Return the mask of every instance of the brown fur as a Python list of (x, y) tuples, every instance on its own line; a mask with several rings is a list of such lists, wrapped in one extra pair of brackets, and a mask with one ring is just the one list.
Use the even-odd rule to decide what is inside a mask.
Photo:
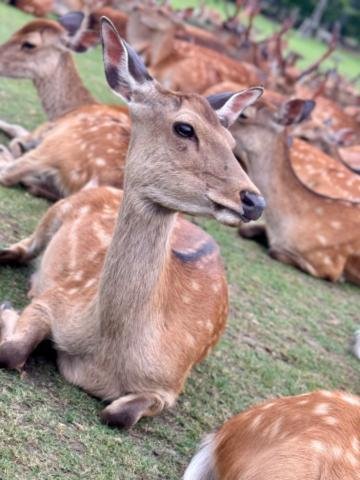
[(51, 12), (53, 7), (54, 0), (16, 0), (15, 5), (13, 6), (30, 14), (41, 17), (45, 16)]
[[(33, 79), (43, 106), (51, 121), (41, 126), (30, 134), (24, 135), (24, 130), (15, 128), (5, 122), (0, 122), (0, 127), (15, 138), (10, 144), (10, 154), (0, 156), (0, 184), (10, 186), (22, 183), (34, 194), (53, 200), (69, 195), (87, 186), (111, 185), (122, 188), (124, 165), (130, 132), (130, 120), (126, 108), (116, 106), (98, 105), (84, 86), (77, 72), (71, 54), (63, 44), (67, 38), (64, 28), (56, 22), (48, 20), (36, 20), (27, 24), (12, 36), (10, 40), (0, 47), (0, 74), (9, 76)], [(20, 45), (26, 41), (38, 42), (38, 48), (36, 52), (20, 50)], [(27, 145), (31, 146), (30, 150), (23, 155), (23, 149), (27, 150)]]
[(165, 86), (174, 90), (203, 92), (212, 85), (226, 80), (235, 81), (247, 85), (259, 83), (259, 76), (256, 68), (250, 64), (243, 64), (207, 48), (176, 39), (176, 26), (169, 28), (166, 18), (159, 19), (155, 9), (137, 9), (129, 17), (127, 32), (127, 37), (137, 50), (143, 51), (146, 59), (154, 75)]
[[(211, 439), (208, 462), (212, 462), (213, 480), (262, 480), (266, 478), (280, 480), (360, 480), (360, 398), (343, 392), (320, 391), (302, 395), (271, 400), (251, 408), (227, 421)], [(193, 475), (191, 480), (206, 480), (211, 477)]]
[[(11, 310), (2, 312), (2, 323), (7, 335), (0, 345), (0, 364), (11, 367), (23, 365), (35, 345), (50, 336), (58, 349), (59, 369), (66, 379), (94, 395), (112, 402), (101, 414), (106, 423), (129, 427), (142, 417), (156, 415), (166, 406), (172, 405), (180, 392), (193, 364), (201, 360), (216, 342), (224, 328), (227, 314), (227, 287), (217, 245), (210, 237), (197, 227), (177, 216), (176, 211), (197, 215), (209, 215), (229, 225), (238, 225), (249, 207), (242, 199), (245, 192), (258, 198), (258, 191), (236, 161), (232, 151), (234, 141), (206, 100), (196, 95), (182, 95), (166, 91), (148, 76), (136, 57), (132, 59), (138, 63), (137, 75), (143, 72), (144, 77), (130, 76), (128, 65), (121, 61), (122, 56), (130, 55), (107, 20), (103, 37), (110, 46), (105, 52), (106, 75), (111, 86), (130, 101), (133, 124), (127, 161), (123, 196), (116, 223), (115, 219), (122, 193), (106, 187), (81, 192), (57, 203), (48, 212), (31, 237), (0, 252), (0, 261), (27, 261), (43, 252), (42, 259), (31, 288), (32, 302), (19, 317)], [(179, 122), (191, 123), (197, 138), (183, 138), (173, 129)], [(244, 94), (243, 108), (259, 96), (259, 91)], [(116, 84), (111, 74), (117, 67)]]
[[(241, 119), (232, 127), (232, 132), (237, 142), (236, 152), (246, 165), (250, 176), (264, 194), (268, 205), (265, 215), (266, 223), (266, 231), (270, 246), (270, 254), (278, 260), (298, 267), (312, 275), (334, 281), (339, 280), (346, 272), (347, 261), (351, 256), (360, 256), (360, 227), (359, 218), (360, 204), (350, 202), (359, 198), (359, 181), (357, 176), (344, 169), (341, 164), (337, 165), (338, 176), (330, 174), (324, 194), (332, 193), (330, 197), (320, 195), (313, 191), (314, 184), (309, 186), (301, 182), (295, 174), (289, 158), (290, 153), (300, 161), (304, 175), (309, 179), (310, 170), (306, 172), (307, 164), (312, 168), (312, 164), (324, 159), (324, 154), (308, 144), (297, 141), (289, 151), (287, 131), (275, 123), (273, 117), (274, 111), (264, 105), (256, 110), (253, 118)], [(323, 178), (318, 176), (313, 180), (321, 186)], [(309, 163), (307, 156), (315, 157), (316, 162)], [(360, 284), (360, 271), (356, 282)], [(342, 198), (336, 201), (332, 196)], [(325, 158), (325, 163), (332, 160)]]

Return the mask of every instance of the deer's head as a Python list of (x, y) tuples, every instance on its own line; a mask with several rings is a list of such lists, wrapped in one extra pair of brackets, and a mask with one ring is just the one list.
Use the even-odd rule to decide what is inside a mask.
[[(266, 158), (270, 160), (272, 155), (276, 155), (276, 149), (280, 141), (289, 142), (287, 127), (294, 126), (308, 119), (315, 105), (314, 100), (293, 99), (284, 102), (279, 106), (275, 106), (265, 101), (262, 101), (246, 110), (231, 127), (231, 131), (236, 141), (235, 153), (244, 162), (245, 166), (249, 167), (252, 159), (256, 161)], [(219, 96), (216, 95), (212, 97), (214, 99)]]
[(88, 34), (80, 29), (84, 19), (84, 15), (80, 12), (72, 12), (60, 18), (58, 22), (46, 19), (40, 19), (29, 22), (19, 30), (12, 35), (9, 40), (0, 46), (0, 75), (12, 78), (19, 78), (34, 79), (51, 75), (63, 55), (68, 55), (71, 50), (84, 51), (87, 49), (78, 47), (86, 43), (83, 37)]
[(262, 88), (258, 87), (248, 89), (230, 96), (224, 103), (213, 108), (207, 99), (196, 94), (184, 94), (166, 90), (150, 76), (141, 60), (132, 48), (122, 40), (109, 20), (102, 19), (102, 37), (106, 78), (111, 88), (128, 103), (132, 121), (132, 134), (125, 176), (125, 190), (135, 188), (142, 198), (161, 207), (190, 214), (212, 216), (225, 224), (236, 225), (242, 220), (255, 220), (262, 214), (265, 203), (258, 190), (240, 166), (233, 153), (235, 142), (228, 129), (242, 111), (258, 99), (262, 93)]

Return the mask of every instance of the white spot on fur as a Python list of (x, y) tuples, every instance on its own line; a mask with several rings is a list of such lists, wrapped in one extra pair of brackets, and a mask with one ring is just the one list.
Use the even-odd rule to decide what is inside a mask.
[(198, 291), (200, 290), (200, 286), (199, 283), (193, 280), (191, 283), (191, 286), (193, 290)]
[(191, 300), (190, 297), (186, 296), (187, 295), (182, 295), (181, 300), (182, 298), (183, 303), (188, 304), (192, 301)]
[(348, 451), (345, 456), (347, 460), (353, 467), (357, 467), (359, 463), (359, 462), (356, 458), (352, 452)]
[(326, 452), (325, 451), (326, 449), (323, 443), (317, 440), (312, 440), (311, 443), (311, 447), (316, 451), (320, 453)]
[(263, 415), (264, 414), (260, 414), (256, 416), (251, 423), (250, 429), (251, 428), (253, 430), (258, 429), (256, 428), (260, 425)]
[(331, 220), (330, 225), (333, 229), (338, 230), (341, 228), (341, 222), (337, 221), (332, 221)]
[(335, 459), (339, 459), (343, 456), (343, 452), (342, 448), (336, 445), (335, 445), (331, 447), (331, 452), (333, 456)]
[(338, 422), (337, 418), (331, 416), (327, 416), (325, 417), (324, 417), (323, 421), (327, 424), (332, 426), (337, 424)]
[(317, 233), (316, 238), (319, 242), (322, 245), (326, 245), (327, 243), (327, 238), (320, 234), (318, 234)]
[(317, 415), (327, 415), (329, 412), (329, 405), (325, 403), (321, 403), (317, 405), (316, 405), (314, 409), (313, 408), (313, 413)]
[(106, 165), (106, 161), (102, 158), (98, 158), (95, 160), (95, 164), (100, 167), (104, 167)]
[(341, 393), (340, 396), (342, 400), (353, 406), (355, 406), (360, 407), (360, 400), (353, 396), (346, 393)]

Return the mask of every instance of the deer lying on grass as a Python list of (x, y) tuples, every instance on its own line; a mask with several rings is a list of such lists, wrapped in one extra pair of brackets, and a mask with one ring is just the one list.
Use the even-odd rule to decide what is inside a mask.
[(231, 418), (217, 432), (207, 436), (198, 452), (192, 460), (185, 473), (183, 480), (262, 480), (266, 479), (287, 480), (359, 480), (360, 473), (360, 397), (343, 392), (318, 391), (297, 396), (280, 398), (257, 405)]
[(176, 26), (166, 12), (160, 9), (138, 7), (129, 16), (127, 27), (127, 38), (137, 51), (142, 53), (150, 69), (163, 85), (174, 90), (203, 92), (212, 85), (226, 80), (235, 81), (248, 85), (259, 83), (261, 79), (257, 68), (250, 64), (240, 63), (217, 52), (198, 45), (176, 39)]
[(13, 6), (25, 12), (37, 16), (41, 16), (39, 17), (45, 16), (51, 12), (53, 7), (53, 0), (9, 0), (8, 3)]
[[(266, 234), (269, 242), (271, 256), (280, 261), (295, 266), (312, 275), (334, 281), (339, 280), (342, 275), (354, 282), (360, 284), (360, 271), (353, 267), (355, 261), (360, 255), (360, 178), (338, 162), (332, 165), (335, 171), (330, 170), (325, 167), (332, 159), (307, 143), (296, 139), (290, 149), (286, 126), (293, 125), (308, 117), (315, 102), (295, 99), (285, 103), (276, 111), (263, 101), (244, 114), (232, 127), (231, 131), (236, 141), (235, 153), (246, 166), (250, 177), (263, 193), (268, 205), (265, 215), (266, 226), (258, 225), (240, 228), (240, 233), (248, 238)], [(213, 103), (217, 98), (223, 102), (227, 95), (213, 96)]]
[(69, 50), (74, 49), (81, 38), (75, 35), (83, 20), (83, 14), (73, 13), (62, 17), (61, 24), (51, 20), (34, 20), (12, 35), (11, 39), (0, 47), (0, 75), (15, 78), (27, 78), (33, 81), (45, 111), (50, 121), (38, 128), (31, 134), (21, 127), (0, 121), (0, 126), (9, 136), (14, 137), (9, 150), (3, 147), (0, 156), (0, 184), (6, 186), (22, 183), (33, 193), (53, 200), (73, 193), (88, 185), (110, 185), (121, 187), (123, 182), (123, 171), (130, 130), (130, 121), (127, 110), (119, 106), (98, 105), (81, 81)]
[[(196, 226), (177, 216), (176, 211), (197, 215), (211, 216), (228, 225), (237, 225), (242, 221), (258, 219), (264, 207), (264, 201), (233, 155), (234, 139), (221, 124), (229, 126), (242, 110), (259, 98), (262, 88), (253, 88), (233, 95), (214, 112), (206, 99), (194, 94), (184, 94), (167, 91), (153, 80), (131, 47), (123, 43), (108, 19), (103, 21), (102, 31), (106, 77), (111, 88), (129, 102), (133, 123), (125, 174), (124, 193), (107, 187), (82, 191), (53, 205), (31, 237), (0, 252), (0, 262), (28, 261), (43, 252), (42, 261), (32, 283), (32, 303), (19, 315), (11, 309), (2, 309), (2, 340), (0, 346), (0, 365), (12, 368), (21, 367), (38, 343), (48, 337), (52, 338), (58, 350), (59, 369), (66, 379), (98, 397), (111, 402), (102, 413), (102, 419), (109, 424), (130, 427), (142, 417), (155, 415), (175, 401), (193, 364), (201, 360), (216, 342), (224, 328), (227, 314), (227, 286), (217, 244)], [(118, 218), (114, 228), (114, 219), (119, 208)]]

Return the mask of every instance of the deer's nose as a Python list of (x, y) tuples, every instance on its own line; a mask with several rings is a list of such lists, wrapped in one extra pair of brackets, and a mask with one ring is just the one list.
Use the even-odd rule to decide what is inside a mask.
[(246, 191), (240, 192), (240, 196), (244, 213), (244, 216), (251, 220), (257, 220), (261, 215), (266, 206), (266, 201), (262, 196), (255, 193)]

